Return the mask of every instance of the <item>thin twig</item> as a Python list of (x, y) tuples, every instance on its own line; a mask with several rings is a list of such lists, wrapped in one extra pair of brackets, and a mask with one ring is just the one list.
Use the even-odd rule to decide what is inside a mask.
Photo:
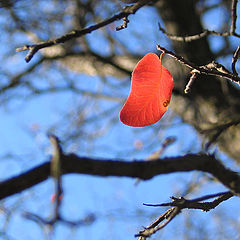
[(205, 30), (202, 32), (201, 33), (189, 36), (178, 36), (168, 33), (167, 32), (161, 25), (159, 21), (158, 26), (160, 31), (166, 35), (169, 39), (174, 41), (189, 42), (200, 39), (210, 34), (210, 31), (209, 30)]
[[(142, 204), (146, 206), (157, 207), (164, 207), (168, 206), (173, 207), (178, 207), (192, 209), (199, 209), (204, 211), (208, 211), (216, 207), (217, 206), (215, 201), (217, 200), (218, 204), (222, 203), (221, 202), (221, 201), (225, 201), (224, 199), (234, 196), (230, 191), (225, 191), (227, 192), (222, 192), (214, 194), (211, 194), (201, 197), (190, 200), (188, 200), (182, 197), (179, 198), (171, 197), (173, 201), (171, 202), (159, 204), (144, 204), (146, 203)], [(213, 202), (209, 202), (199, 203), (201, 202), (212, 198), (216, 198), (217, 197)], [(219, 202), (219, 197), (222, 200), (220, 201)]]
[(117, 27), (116, 30), (117, 31), (127, 28), (127, 26), (129, 22), (128, 17), (124, 17), (123, 20), (123, 24)]
[(188, 61), (182, 57), (177, 55), (171, 51), (170, 51), (159, 45), (157, 45), (157, 49), (160, 50), (169, 55), (175, 59), (182, 64), (192, 69), (197, 73), (199, 74), (212, 75), (228, 79), (229, 80), (238, 84), (240, 84), (240, 79), (238, 75), (235, 75), (229, 71), (222, 65), (218, 63), (214, 62), (212, 62), (206, 65), (202, 66), (198, 66)]
[(184, 36), (178, 36), (171, 34), (167, 33), (165, 29), (160, 26), (159, 25), (159, 29), (170, 39), (174, 41), (186, 42), (190, 42), (193, 41), (198, 40), (209, 35), (213, 35), (225, 37), (234, 36), (240, 38), (240, 35), (234, 32), (235, 33), (227, 32), (217, 32), (213, 30), (209, 30), (207, 29), (203, 30), (203, 32), (197, 34)]
[[(188, 200), (182, 197), (180, 198), (171, 197), (173, 201), (169, 203), (157, 204), (143, 204), (146, 206), (160, 207), (161, 206), (169, 206), (171, 207), (150, 224), (150, 225), (143, 230), (141, 230), (137, 235), (136, 233), (135, 237), (140, 237), (137, 239), (142, 240), (144, 240), (152, 235), (164, 227), (176, 217), (182, 210), (183, 209), (187, 208), (188, 209), (199, 209), (204, 211), (208, 211), (213, 209), (217, 206), (224, 201), (225, 201), (234, 196), (232, 192), (229, 191), (225, 192), (221, 192), (216, 194), (212, 194), (197, 198), (190, 200)], [(217, 198), (210, 202), (200, 202), (211, 198)]]
[(237, 33), (235, 33), (236, 29), (237, 13), (237, 6), (238, 0), (232, 0), (232, 4), (231, 13), (232, 16), (231, 17), (232, 21), (230, 29), (230, 33), (233, 35)]
[(60, 215), (59, 214), (60, 206), (62, 201), (61, 200), (61, 196), (63, 195), (62, 182), (61, 176), (62, 174), (62, 160), (63, 152), (60, 144), (60, 140), (54, 135), (49, 135), (49, 139), (52, 145), (53, 151), (51, 162), (51, 174), (54, 179), (55, 187), (55, 202), (54, 200), (55, 205), (54, 212), (54, 216), (52, 220), (53, 223), (57, 221), (58, 220)]
[(150, 2), (152, 0), (142, 0), (140, 1), (139, 1), (135, 4), (130, 6), (126, 6), (121, 12), (117, 14), (112, 17), (105, 20), (99, 23), (83, 29), (81, 30), (74, 30), (60, 37), (53, 40), (50, 40), (31, 45), (26, 45), (20, 48), (17, 48), (16, 51), (19, 52), (27, 50), (30, 50), (25, 58), (25, 62), (29, 62), (38, 50), (52, 46), (58, 44), (65, 43), (65, 42), (75, 38), (78, 38), (84, 35), (91, 33), (91, 32), (101, 28), (115, 21), (125, 18), (127, 18), (129, 15), (134, 14), (142, 7)]
[(29, 212), (25, 212), (23, 215), (24, 217), (37, 223), (43, 225), (47, 225), (52, 226), (59, 221), (67, 225), (73, 226), (88, 225), (95, 221), (95, 215), (91, 214), (87, 215), (85, 218), (77, 220), (78, 221), (72, 221), (64, 219), (60, 214), (60, 209), (61, 201), (60, 196), (63, 194), (61, 177), (62, 173), (62, 159), (64, 155), (63, 154), (62, 148), (60, 144), (60, 140), (54, 135), (49, 135), (49, 138), (53, 148), (53, 152), (51, 162), (51, 174), (54, 179), (55, 183), (55, 200), (54, 213), (52, 217), (48, 218), (44, 218), (36, 214)]
[(232, 0), (231, 15), (231, 23), (230, 30), (226, 32), (218, 32), (211, 30), (206, 29), (202, 32), (194, 35), (186, 36), (178, 36), (168, 33), (162, 26), (161, 28), (160, 22), (158, 23), (159, 29), (163, 34), (164, 34), (170, 39), (174, 41), (189, 42), (200, 39), (209, 35), (213, 35), (225, 37), (234, 36), (240, 38), (240, 35), (236, 33), (236, 29), (237, 11), (237, 6), (238, 0)]
[(197, 72), (192, 71), (191, 74), (192, 74), (184, 90), (184, 93), (187, 94), (188, 94), (193, 83), (196, 78), (197, 78), (198, 74)]
[(89, 214), (83, 218), (79, 219), (75, 221), (72, 221), (62, 218), (60, 215), (58, 219), (47, 219), (43, 218), (36, 214), (29, 212), (24, 212), (23, 215), (23, 217), (36, 223), (40, 225), (44, 225), (53, 226), (55, 223), (60, 222), (70, 226), (83, 226), (88, 225), (92, 223), (96, 220), (96, 216), (93, 214)]
[[(179, 208), (177, 207), (172, 207), (166, 211), (155, 220), (148, 226), (143, 230), (142, 230), (137, 234), (134, 236), (139, 238), (137, 239), (139, 240), (144, 240), (148, 237), (149, 237), (161, 228), (162, 228), (168, 224), (179, 212)], [(161, 224), (159, 223), (164, 222)]]
[[(149, 155), (146, 159), (146, 161), (151, 161), (158, 160), (162, 155), (167, 148), (176, 141), (176, 137), (170, 136), (171, 137), (167, 137), (163, 142), (160, 147), (160, 149), (156, 151)], [(140, 182), (142, 180), (138, 178), (135, 183), (135, 185), (138, 185)]]
[(239, 75), (238, 74), (236, 70), (236, 63), (239, 57), (240, 47), (239, 45), (234, 53), (232, 60), (232, 70), (235, 75)]

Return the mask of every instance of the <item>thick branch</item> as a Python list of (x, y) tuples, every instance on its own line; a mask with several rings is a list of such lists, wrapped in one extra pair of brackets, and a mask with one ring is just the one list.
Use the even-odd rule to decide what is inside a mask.
[[(79, 157), (73, 154), (68, 155), (63, 155), (62, 164), (62, 174), (72, 173), (76, 173), (100, 176), (109, 176), (128, 177), (144, 179), (150, 179), (155, 176), (168, 173), (192, 171), (196, 170), (210, 173), (233, 192), (239, 195), (240, 191), (240, 179), (238, 174), (226, 168), (213, 156), (205, 154), (190, 154), (179, 157), (166, 158), (153, 161), (135, 161), (129, 162), (118, 160), (115, 161), (109, 160), (94, 159)], [(0, 184), (0, 199), (2, 199), (29, 188), (47, 179), (50, 175), (50, 163), (48, 162), (15, 177), (5, 181)]]

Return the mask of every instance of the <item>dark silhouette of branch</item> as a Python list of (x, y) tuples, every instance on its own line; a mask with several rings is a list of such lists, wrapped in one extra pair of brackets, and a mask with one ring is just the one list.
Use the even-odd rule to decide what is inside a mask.
[[(190, 200), (187, 199), (183, 197), (178, 198), (174, 197), (172, 197), (171, 196), (172, 202), (159, 204), (144, 204), (146, 203), (142, 204), (146, 206), (158, 207), (162, 207), (166, 206), (177, 207), (192, 209), (199, 209), (207, 212), (208, 211), (215, 208), (218, 205), (222, 202), (234, 196), (230, 191), (226, 191), (228, 192), (222, 192), (214, 194), (211, 194), (197, 198)], [(212, 198), (216, 198), (214, 201), (210, 202), (203, 202), (202, 204), (202, 201), (207, 200)]]
[(230, 29), (230, 33), (234, 36), (238, 36), (239, 38), (239, 35), (235, 33), (236, 29), (237, 13), (237, 6), (238, 0), (232, 0), (232, 9), (231, 13), (232, 17), (232, 21)]
[[(182, 197), (178, 198), (172, 197), (171, 196), (172, 202), (168, 203), (158, 204), (143, 204), (146, 206), (158, 207), (165, 206), (170, 206), (171, 208), (166, 211), (152, 223), (147, 227), (143, 230), (141, 230), (138, 234), (134, 235), (140, 240), (144, 240), (164, 227), (180, 213), (182, 209), (199, 209), (207, 212), (213, 209), (223, 202), (234, 196), (232, 192), (228, 191), (227, 192), (223, 192), (215, 194), (212, 194), (190, 200), (188, 200)], [(201, 202), (203, 201), (212, 198), (217, 198), (210, 202)]]
[[(158, 175), (163, 174), (179, 172), (197, 171), (201, 171), (212, 174), (216, 179), (227, 187), (235, 194), (240, 195), (240, 178), (237, 173), (227, 168), (212, 155), (204, 154), (188, 154), (184, 156), (165, 158), (152, 161), (133, 161), (129, 162), (122, 160), (111, 160), (93, 159), (84, 157), (80, 157), (74, 154), (70, 154), (68, 155), (63, 155), (61, 160), (62, 164), (62, 174), (76, 173), (100, 176), (116, 176), (138, 178), (146, 180)], [(2, 199), (29, 188), (47, 179), (50, 175), (50, 163), (46, 162), (26, 172), (14, 177), (0, 183), (0, 199)]]
[(65, 42), (75, 38), (78, 38), (84, 35), (88, 34), (109, 24), (113, 22), (121, 19), (125, 19), (123, 25), (117, 28), (117, 30), (120, 30), (127, 27), (126, 24), (126, 19), (129, 15), (134, 14), (142, 7), (150, 2), (152, 2), (152, 0), (143, 0), (139, 1), (135, 4), (130, 6), (126, 6), (121, 12), (117, 14), (112, 17), (105, 20), (99, 23), (83, 29), (81, 30), (73, 30), (73, 31), (53, 40), (50, 40), (31, 45), (25, 45), (24, 47), (18, 48), (15, 50), (18, 52), (28, 50), (30, 50), (25, 58), (25, 62), (29, 62), (35, 54), (36, 53), (41, 49), (52, 46), (58, 44), (65, 43)]
[(232, 71), (235, 75), (239, 75), (238, 74), (235, 67), (236, 65), (236, 63), (239, 57), (240, 47), (239, 45), (234, 53), (232, 60)]
[(228, 79), (229, 80), (238, 84), (240, 84), (240, 79), (238, 75), (235, 75), (229, 71), (222, 65), (216, 62), (212, 62), (206, 65), (202, 66), (198, 66), (188, 61), (182, 57), (177, 55), (171, 51), (170, 51), (159, 45), (157, 45), (157, 49), (160, 50), (169, 55), (175, 59), (182, 64), (193, 70), (192, 73), (195, 73), (208, 75), (212, 75)]
[(61, 215), (60, 213), (60, 209), (62, 201), (61, 195), (62, 196), (63, 195), (62, 182), (61, 175), (62, 177), (62, 164), (61, 162), (63, 158), (63, 152), (60, 144), (60, 140), (55, 136), (51, 134), (50, 133), (49, 138), (49, 139), (52, 145), (53, 151), (53, 153), (50, 164), (50, 174), (53, 178), (54, 179), (55, 187), (54, 208), (53, 216), (48, 219), (46, 219), (36, 214), (29, 212), (24, 212), (23, 216), (28, 219), (33, 221), (40, 225), (48, 225), (52, 226), (59, 221), (67, 225), (72, 226), (79, 226), (88, 225), (94, 222), (95, 220), (95, 215), (91, 214), (87, 215), (84, 219), (80, 219), (76, 221), (72, 221), (64, 219)]

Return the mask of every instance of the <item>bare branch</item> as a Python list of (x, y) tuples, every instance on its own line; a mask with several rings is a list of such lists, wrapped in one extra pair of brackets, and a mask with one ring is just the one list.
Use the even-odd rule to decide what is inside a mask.
[(53, 150), (53, 154), (52, 156), (50, 169), (51, 171), (51, 175), (54, 179), (55, 189), (55, 202), (54, 200), (55, 205), (53, 217), (53, 222), (57, 220), (60, 217), (59, 212), (61, 204), (61, 196), (63, 195), (62, 182), (62, 177), (61, 179), (62, 173), (62, 166), (61, 161), (63, 152), (61, 147), (59, 139), (55, 136), (53, 135), (49, 135), (49, 139), (52, 145)]
[[(37, 44), (31, 45), (26, 45), (20, 48), (17, 48), (16, 51), (19, 52), (27, 50), (30, 50), (25, 58), (25, 62), (29, 62), (32, 58), (40, 49), (45, 48), (58, 44), (65, 43), (65, 42), (75, 38), (78, 38), (84, 35), (91, 33), (91, 32), (101, 28), (113, 22), (124, 18), (126, 19), (129, 15), (134, 14), (142, 7), (152, 1), (150, 0), (143, 0), (139, 1), (135, 4), (130, 6), (126, 6), (121, 12), (117, 14), (112, 17), (105, 20), (95, 25), (85, 28), (81, 30), (73, 30), (73, 31), (53, 40), (44, 41)], [(119, 27), (122, 29), (124, 28)]]
[(161, 28), (160, 21), (158, 24), (159, 30), (167, 36), (170, 40), (184, 42), (189, 42), (200, 39), (210, 34), (210, 31), (209, 30), (205, 30), (201, 33), (195, 35), (189, 36), (178, 36), (171, 34), (167, 33), (165, 29), (162, 26)]
[(53, 226), (55, 223), (60, 222), (70, 226), (84, 226), (92, 224), (96, 219), (96, 216), (92, 214), (89, 214), (85, 217), (75, 221), (66, 220), (60, 216), (59, 215), (58, 219), (46, 219), (36, 214), (28, 212), (24, 212), (23, 215), (26, 219), (33, 221), (38, 224), (43, 226), (46, 225)]
[(198, 73), (196, 72), (192, 72), (192, 74), (184, 90), (185, 95), (186, 94), (189, 93), (191, 87), (194, 81), (197, 77)]
[[(157, 175), (177, 172), (200, 171), (206, 172), (211, 174), (220, 182), (236, 194), (239, 195), (240, 191), (240, 178), (237, 173), (227, 168), (212, 155), (202, 154), (190, 154), (183, 156), (159, 159), (159, 160), (145, 162), (145, 160), (128, 162), (124, 160), (110, 160), (94, 159), (82, 157), (72, 154), (68, 155), (63, 155), (62, 164), (62, 174), (72, 173), (76, 173), (100, 176), (118, 176), (145, 179), (145, 180), (150, 179)], [(22, 174), (0, 183), (0, 199), (2, 199), (29, 188), (47, 179), (50, 175), (50, 163), (47, 162)]]
[[(224, 201), (225, 201), (234, 196), (230, 191), (226, 192), (223, 192), (215, 194), (208, 195), (190, 200), (188, 200), (182, 197), (178, 198), (172, 197), (173, 201), (169, 203), (157, 204), (143, 204), (146, 206), (160, 207), (161, 206), (171, 206), (171, 208), (166, 211), (152, 223), (147, 227), (146, 228), (135, 235), (140, 240), (144, 240), (148, 237), (149, 237), (164, 227), (180, 213), (182, 209), (199, 209), (204, 211), (208, 211), (215, 208), (217, 206)], [(217, 197), (216, 199), (211, 202), (200, 202), (211, 198), (214, 198)], [(161, 224), (159, 223), (164, 222)]]
[(36, 214), (29, 212), (25, 212), (23, 216), (28, 219), (33, 221), (41, 225), (47, 225), (52, 226), (56, 223), (60, 221), (64, 223), (65, 224), (72, 226), (87, 225), (91, 223), (95, 220), (95, 215), (91, 214), (84, 218), (76, 221), (70, 221), (63, 218), (60, 213), (60, 207), (62, 202), (60, 197), (63, 193), (61, 175), (62, 177), (62, 164), (61, 162), (63, 158), (63, 154), (59, 139), (55, 136), (53, 135), (49, 135), (49, 139), (52, 145), (53, 149), (53, 153), (52, 158), (50, 164), (50, 173), (53, 178), (54, 178), (55, 184), (55, 199), (54, 203), (55, 203), (53, 216), (48, 219), (46, 219)]
[[(139, 232), (139, 233), (135, 235), (135, 237), (139, 237), (138, 240), (144, 240), (152, 235), (164, 227), (179, 214), (181, 210), (177, 207), (174, 207), (169, 209), (158, 218), (156, 220), (143, 230)], [(162, 224), (158, 225), (158, 224), (162, 222), (163, 222)]]
[[(146, 203), (142, 204), (146, 206), (159, 207), (164, 207), (168, 206), (173, 207), (179, 207), (182, 209), (186, 208), (189, 209), (199, 209), (207, 212), (213, 209), (217, 206), (222, 202), (225, 201), (234, 196), (230, 191), (226, 191), (228, 192), (221, 192), (216, 194), (212, 194), (190, 200), (187, 199), (182, 197), (178, 198), (174, 197), (171, 197), (173, 201), (168, 203), (156, 204), (144, 204)], [(213, 198), (214, 198), (217, 197), (214, 201), (210, 202), (203, 202), (202, 204), (202, 201)]]
[(162, 27), (161, 26), (158, 22), (159, 30), (164, 34), (170, 39), (174, 41), (189, 42), (200, 39), (209, 35), (215, 35), (225, 37), (234, 36), (240, 38), (240, 35), (236, 33), (236, 29), (237, 11), (237, 6), (238, 0), (232, 0), (231, 18), (232, 22), (230, 28), (231, 29), (227, 32), (218, 32), (211, 30), (206, 29), (202, 32), (194, 35), (188, 36), (178, 36), (171, 34), (167, 33), (165, 29)]
[(184, 59), (183, 57), (179, 56), (172, 52), (164, 48), (159, 45), (157, 45), (157, 49), (160, 50), (169, 55), (178, 61), (182, 64), (194, 70), (194, 72), (198, 73), (199, 74), (212, 75), (228, 79), (229, 80), (238, 84), (240, 84), (240, 79), (238, 75), (235, 75), (229, 71), (222, 65), (218, 63), (214, 62), (212, 62), (206, 65), (202, 66), (198, 66)]
[(239, 57), (240, 47), (239, 45), (234, 53), (232, 61), (232, 70), (235, 75), (239, 75), (238, 74), (235, 67), (236, 65), (236, 63)]
[(232, 8), (231, 13), (232, 21), (230, 29), (230, 33), (233, 35), (237, 34), (235, 32), (236, 28), (237, 14), (237, 6), (238, 0), (232, 0)]
[(225, 37), (234, 36), (240, 38), (240, 35), (234, 32), (235, 33), (225, 32), (217, 32), (213, 30), (209, 30), (207, 29), (203, 30), (203, 32), (193, 35), (185, 36), (178, 36), (171, 34), (167, 33), (166, 30), (159, 25), (159, 30), (161, 30), (170, 40), (184, 42), (189, 42), (193, 41), (198, 40), (209, 35), (213, 35)]

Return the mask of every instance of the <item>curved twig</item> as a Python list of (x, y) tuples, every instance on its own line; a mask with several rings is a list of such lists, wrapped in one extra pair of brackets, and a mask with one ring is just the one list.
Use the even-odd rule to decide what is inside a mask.
[(229, 80), (238, 84), (240, 84), (240, 78), (239, 76), (234, 74), (229, 71), (222, 65), (218, 63), (214, 62), (212, 62), (206, 65), (202, 66), (198, 66), (188, 61), (182, 57), (177, 55), (171, 51), (170, 51), (163, 47), (159, 45), (157, 45), (157, 49), (160, 50), (169, 55), (175, 59), (182, 64), (193, 70), (192, 73), (203, 74), (208, 75), (212, 75), (228, 79)]
[[(144, 240), (152, 235), (164, 227), (171, 221), (180, 213), (182, 209), (199, 209), (204, 211), (208, 211), (213, 209), (217, 206), (224, 201), (225, 201), (234, 196), (230, 191), (226, 191), (228, 192), (223, 192), (215, 194), (212, 194), (190, 200), (188, 200), (182, 197), (180, 198), (171, 197), (173, 201), (169, 203), (157, 204), (143, 204), (146, 206), (158, 207), (165, 206), (169, 206), (171, 207), (155, 220), (147, 227), (143, 230), (141, 230), (137, 235), (136, 233), (135, 237), (140, 237), (137, 239), (142, 240)], [(211, 202), (200, 202), (211, 198), (216, 198), (214, 197), (218, 197)]]
[[(25, 58), (25, 61), (28, 62), (32, 59), (35, 54), (36, 53), (41, 49), (49, 47), (58, 44), (65, 43), (65, 42), (75, 38), (78, 38), (82, 36), (90, 33), (107, 25), (113, 22), (121, 19), (125, 19), (125, 23), (127, 18), (130, 14), (134, 14), (142, 7), (152, 1), (153, 0), (142, 0), (140, 1), (139, 1), (135, 4), (130, 6), (126, 6), (121, 12), (117, 14), (112, 17), (105, 20), (99, 23), (83, 29), (81, 30), (74, 30), (58, 38), (51, 40), (46, 41), (31, 45), (26, 45), (22, 47), (16, 49), (17, 52), (26, 51), (24, 50), (29, 50), (29, 51)], [(120, 27), (116, 30), (118, 30), (122, 29), (126, 27), (126, 23), (121, 26), (125, 26), (125, 27)]]

